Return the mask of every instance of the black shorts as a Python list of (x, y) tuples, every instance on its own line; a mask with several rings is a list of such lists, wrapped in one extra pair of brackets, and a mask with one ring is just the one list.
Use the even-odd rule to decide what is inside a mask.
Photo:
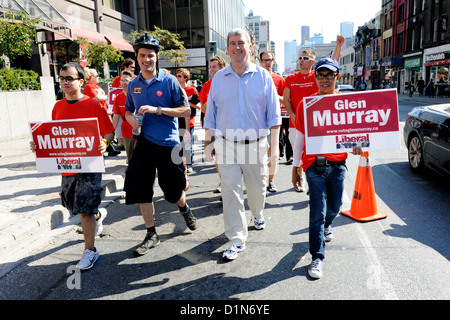
[(79, 174), (68, 176), (62, 176), (62, 189), (60, 195), (62, 204), (72, 215), (81, 214), (85, 214), (90, 215), (97, 214), (99, 205), (100, 205), (102, 196), (103, 188), (101, 185), (102, 175), (101, 173), (79, 173)]
[(126, 172), (124, 187), (126, 194), (126, 204), (149, 203), (153, 203), (154, 188), (157, 171), (158, 177), (158, 182), (164, 194), (166, 200), (171, 203), (177, 203), (182, 196), (186, 185), (185, 169), (179, 154), (179, 146), (173, 147), (166, 147), (155, 144), (147, 140), (141, 135), (138, 139), (136, 146)]

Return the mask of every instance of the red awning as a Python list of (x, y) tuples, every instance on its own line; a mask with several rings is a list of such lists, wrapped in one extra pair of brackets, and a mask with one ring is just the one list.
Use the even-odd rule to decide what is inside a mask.
[(105, 35), (105, 37), (109, 44), (110, 44), (116, 48), (117, 49), (124, 51), (128, 51), (132, 52), (134, 51), (132, 46), (129, 42), (124, 39), (123, 38), (110, 35)]
[(72, 31), (72, 35), (74, 39), (78, 39), (82, 37), (88, 39), (88, 42), (92, 43), (97, 42), (107, 42), (103, 36), (99, 33), (93, 30), (88, 29), (75, 26), (71, 26)]

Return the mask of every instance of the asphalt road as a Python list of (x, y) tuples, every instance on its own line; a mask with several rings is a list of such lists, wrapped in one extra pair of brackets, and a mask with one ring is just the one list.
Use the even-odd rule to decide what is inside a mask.
[[(134, 258), (133, 249), (145, 237), (145, 230), (138, 206), (126, 206), (121, 198), (109, 207), (103, 237), (95, 243), (102, 256), (92, 270), (78, 274), (72, 270), (80, 258), (83, 248), (83, 239), (78, 226), (71, 228), (70, 232), (51, 236), (49, 242), (35, 250), (34, 255), (22, 259), (14, 269), (0, 279), (0, 299), (63, 300), (99, 299), (104, 300), (179, 300), (168, 312), (174, 315), (186, 312), (184, 301), (191, 301), (190, 307), (206, 305), (206, 300), (234, 301), (258, 301), (258, 305), (270, 304), (270, 300), (377, 300), (381, 299), (419, 300), (450, 299), (449, 281), (450, 277), (449, 250), (450, 211), (449, 207), (450, 189), (447, 181), (430, 173), (414, 174), (409, 168), (401, 130), (401, 149), (397, 151), (374, 152), (370, 154), (377, 198), (378, 209), (389, 214), (386, 219), (361, 224), (340, 214), (334, 222), (334, 240), (327, 245), (322, 278), (315, 281), (307, 275), (307, 268), (311, 260), (308, 250), (308, 195), (293, 191), (290, 176), (292, 167), (281, 161), (275, 181), (279, 189), (278, 193), (268, 193), (265, 213), (267, 228), (263, 231), (257, 231), (250, 222), (247, 247), (234, 262), (225, 263), (220, 256), (226, 248), (227, 240), (223, 232), (222, 204), (213, 192), (219, 180), (214, 166), (206, 162), (194, 165), (195, 173), (191, 175), (188, 202), (198, 219), (198, 230), (188, 230), (175, 205), (165, 202), (158, 187), (156, 195), (156, 227), (162, 243), (142, 258)], [(349, 208), (354, 189), (359, 156), (349, 155), (344, 201), (344, 208)], [(415, 104), (400, 102), (400, 119), (404, 121), (406, 114)], [(219, 311), (216, 305), (216, 314), (224, 314), (225, 306)], [(295, 302), (288, 305), (295, 310)]]

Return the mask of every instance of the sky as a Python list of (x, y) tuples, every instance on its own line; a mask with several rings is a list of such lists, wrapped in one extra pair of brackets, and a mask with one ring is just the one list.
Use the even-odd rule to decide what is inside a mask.
[(358, 27), (363, 25), (368, 21), (372, 20), (381, 9), (382, 0), (243, 0), (246, 16), (252, 9), (255, 16), (261, 16), (265, 20), (269, 20), (270, 24), (271, 40), (276, 42), (276, 59), (279, 66), (279, 70), (284, 70), (284, 40), (297, 40), (300, 45), (301, 37), (301, 26), (310, 26), (310, 34), (311, 38), (315, 33), (322, 33), (324, 37), (324, 43), (330, 43), (335, 40), (340, 31), (340, 22), (354, 22), (354, 32), (356, 32)]

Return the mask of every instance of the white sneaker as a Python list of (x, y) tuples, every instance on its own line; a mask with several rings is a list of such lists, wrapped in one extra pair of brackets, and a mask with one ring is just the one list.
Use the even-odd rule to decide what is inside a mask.
[(100, 236), (103, 230), (103, 220), (106, 218), (107, 214), (107, 210), (104, 208), (99, 208), (98, 211), (100, 215), (100, 216), (96, 222), (96, 231), (95, 235), (98, 236)]
[(266, 223), (264, 217), (262, 217), (258, 219), (256, 218), (254, 218), (254, 225), (257, 230), (261, 230), (265, 228), (266, 227)]
[(233, 260), (237, 258), (237, 254), (245, 250), (245, 244), (241, 245), (243, 246), (238, 246), (232, 245), (226, 250), (225, 250), (223, 254), (223, 258), (225, 258), (229, 260)]
[(220, 181), (218, 185), (214, 191), (214, 193), (221, 193), (221, 183)]
[(317, 258), (316, 260), (312, 261), (308, 268), (308, 273), (311, 277), (315, 279), (319, 279), (322, 275), (322, 268), (323, 262), (321, 259)]
[(77, 266), (80, 270), (87, 270), (91, 269), (94, 265), (95, 262), (99, 259), (99, 255), (98, 250), (94, 247), (95, 251), (89, 250), (90, 249), (85, 249), (82, 257)]
[(267, 187), (267, 191), (272, 192), (277, 192), (278, 190), (276, 186), (272, 180), (271, 183), (270, 181)]
[(333, 237), (333, 234), (331, 224), (329, 227), (324, 229), (324, 237), (326, 242), (328, 242), (332, 241)]

